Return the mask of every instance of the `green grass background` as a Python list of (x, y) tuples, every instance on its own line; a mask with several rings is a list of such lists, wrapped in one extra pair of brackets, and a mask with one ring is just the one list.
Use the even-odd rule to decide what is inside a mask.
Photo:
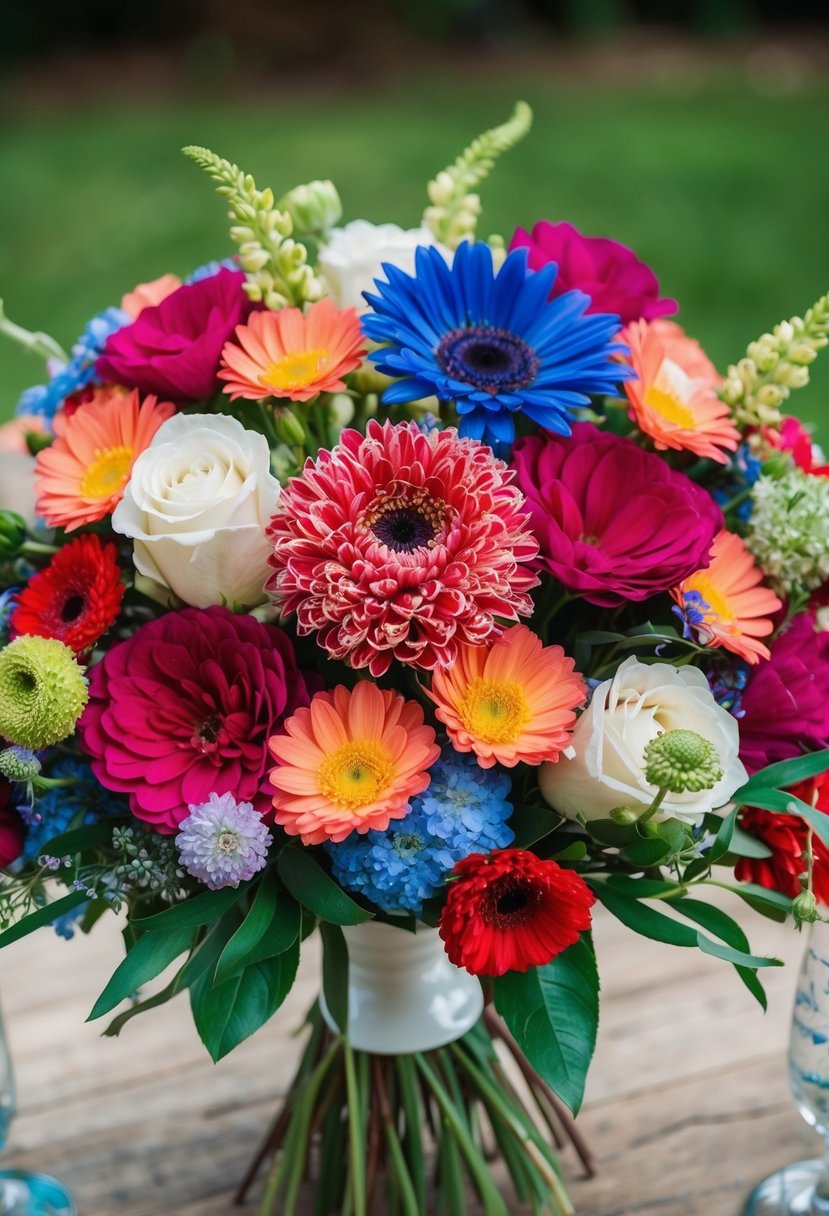
[[(184, 273), (209, 258), (230, 253), (222, 203), (205, 177), (179, 154), (183, 143), (202, 143), (237, 162), (278, 193), (306, 179), (331, 176), (340, 188), (347, 217), (417, 224), (425, 201), (424, 184), (480, 130), (506, 118), (516, 97), (525, 97), (535, 109), (535, 128), (527, 140), (500, 163), (482, 191), (485, 208), (481, 231), (510, 235), (516, 224), (531, 225), (537, 218), (569, 219), (587, 232), (613, 236), (629, 244), (658, 271), (664, 292), (680, 299), (682, 321), (721, 366), (740, 356), (749, 340), (784, 316), (800, 313), (829, 288), (829, 85), (807, 84), (781, 96), (767, 96), (741, 78), (716, 75), (655, 85), (584, 85), (480, 73), (468, 78), (427, 78), (344, 97), (315, 97), (312, 90), (287, 96), (132, 105), (110, 100), (87, 106), (20, 113), (0, 131), (0, 292), (10, 317), (27, 327), (47, 330), (68, 346), (90, 316), (137, 283), (169, 270)], [(42, 378), (39, 362), (5, 343), (0, 348), (0, 418), (12, 414), (20, 390)], [(795, 407), (829, 437), (829, 354)]]

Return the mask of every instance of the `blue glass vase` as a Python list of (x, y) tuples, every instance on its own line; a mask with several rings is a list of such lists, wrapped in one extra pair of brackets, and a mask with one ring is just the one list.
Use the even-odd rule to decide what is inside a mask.
[[(10, 1169), (0, 1169), (0, 1216), (78, 1216), (76, 1205), (64, 1187), (56, 1180), (45, 1175)], [(0, 1015), (0, 1149), (5, 1145), (9, 1128), (16, 1108), (14, 1079), (9, 1049), (3, 1022)]]
[(824, 1138), (824, 1156), (796, 1163), (783, 1168), (764, 1180), (753, 1193), (745, 1210), (745, 1216), (829, 1216), (829, 924), (821, 921), (812, 925), (799, 975), (792, 1019), (788, 1059), (790, 1084), (800, 1115)]

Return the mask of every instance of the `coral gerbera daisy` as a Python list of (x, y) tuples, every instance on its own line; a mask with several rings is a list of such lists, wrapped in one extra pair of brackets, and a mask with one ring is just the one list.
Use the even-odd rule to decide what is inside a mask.
[(486, 854), (473, 854), (457, 863), (451, 877), (446, 902), (438, 927), (450, 960), (475, 975), (499, 976), (509, 971), (524, 972), (535, 966), (544, 966), (579, 939), (580, 933), (589, 929), (595, 896), (580, 875), (524, 850), (504, 850)]
[(163, 422), (175, 412), (175, 406), (150, 396), (140, 401), (137, 389), (126, 396), (120, 389), (98, 393), (94, 400), (74, 411), (69, 418), (59, 415), (54, 418), (55, 442), (38, 454), (35, 469), (38, 512), (50, 526), (66, 528), (67, 532), (110, 515), (121, 498), (135, 461)]
[(267, 586), (287, 613), (296, 612), (299, 634), (317, 633), (317, 641), (330, 655), (382, 676), (393, 660), (428, 669), (453, 663), (460, 643), (480, 644), (500, 632), (496, 617), (513, 621), (534, 611), (529, 592), (539, 580), (527, 567), (539, 551), (524, 512), (524, 498), (511, 484), (513, 476), (490, 449), (449, 429), (422, 435), (415, 423), (382, 424), (372, 419), (364, 436), (354, 430), (345, 430), (333, 451), (325, 450), (285, 487), (268, 533), (274, 547), (271, 564), (276, 569)]
[(225, 381), (224, 390), (234, 400), (240, 397), (255, 400), (271, 396), (306, 402), (320, 393), (341, 391), (345, 386), (343, 377), (359, 365), (365, 352), (357, 312), (352, 308), (339, 311), (331, 299), (323, 298), (313, 305), (305, 316), (298, 307), (253, 313), (246, 324), (240, 325), (224, 347), (219, 378)]
[(270, 738), (270, 749), (278, 764), (270, 773), (274, 794), (275, 820), (291, 835), (299, 835), (305, 845), (317, 845), (328, 839), (339, 842), (354, 831), (385, 830), (392, 819), (401, 819), (408, 813), (408, 800), (429, 786), (428, 769), (440, 755), (433, 728), (425, 724), (421, 705), (367, 681), (360, 681), (352, 692), (344, 686), (314, 695), (309, 708), (302, 708), (284, 722), (285, 734)]
[(46, 568), (33, 575), (19, 596), (9, 624), (15, 633), (57, 638), (79, 655), (89, 651), (117, 618), (125, 588), (117, 561), (117, 547), (111, 543), (103, 543), (98, 536), (92, 534), (76, 538), (58, 551)]
[(694, 636), (704, 645), (725, 648), (752, 664), (769, 657), (769, 649), (758, 639), (772, 633), (773, 624), (771, 618), (782, 606), (782, 602), (770, 588), (762, 584), (763, 575), (739, 536), (723, 529), (715, 538), (711, 551), (709, 565), (682, 581), (671, 593), (678, 606), (675, 611), (684, 622), (686, 636)]
[(576, 717), (574, 710), (585, 701), (586, 688), (579, 674), (574, 671), (574, 661), (558, 646), (544, 647), (539, 637), (524, 625), (517, 625), (507, 630), (489, 646), (462, 646), (455, 665), (435, 671), (430, 695), (437, 705), (436, 716), (444, 723), (453, 746), (460, 752), (474, 751), (482, 768), (490, 768), (497, 762), (511, 768), (521, 761), (533, 765), (556, 760), (568, 745)]
[(735, 451), (741, 438), (731, 419), (728, 406), (719, 398), (710, 365), (701, 363), (699, 345), (677, 332), (680, 327), (673, 325), (669, 331), (659, 325), (639, 320), (626, 327), (622, 334), (630, 349), (630, 362), (636, 378), (626, 382), (624, 386), (631, 408), (630, 414), (642, 432), (651, 438), (658, 450), (688, 451), (723, 464), (729, 463), (728, 451)]
[(528, 270), (526, 249), (513, 250), (496, 273), (488, 245), (462, 243), (449, 267), (439, 249), (419, 247), (414, 277), (389, 264), (383, 264), (388, 281), (376, 280), (378, 294), (364, 293), (373, 311), (361, 318), (364, 333), (383, 347), (371, 356), (380, 371), (399, 380), (383, 393), (384, 404), (393, 405), (435, 395), (442, 401), (454, 401), (460, 418), (460, 433), (496, 445), (509, 445), (515, 436), (514, 414), (520, 411), (542, 427), (569, 435), (569, 410), (590, 403), (590, 394), (614, 393), (631, 372), (613, 357), (627, 349), (615, 340), (621, 326), (618, 315), (607, 313), (586, 314), (591, 299), (579, 290), (549, 300), (558, 269), (554, 262), (535, 273)]

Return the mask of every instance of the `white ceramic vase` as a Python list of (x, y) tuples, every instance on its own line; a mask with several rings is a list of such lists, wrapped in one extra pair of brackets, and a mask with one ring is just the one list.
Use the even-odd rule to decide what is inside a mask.
[[(347, 1038), (354, 1049), (385, 1055), (398, 1055), (431, 1050), (460, 1038), (475, 1024), (483, 1011), (483, 994), (479, 980), (450, 962), (436, 929), (419, 925), (415, 934), (384, 923), (373, 921), (343, 929), (349, 956), (348, 1007)], [(337, 1029), (321, 996), (322, 1015), (333, 1030)]]

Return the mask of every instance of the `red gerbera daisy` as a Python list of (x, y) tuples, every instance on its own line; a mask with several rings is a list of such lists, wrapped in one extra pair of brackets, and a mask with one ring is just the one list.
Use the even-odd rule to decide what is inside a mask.
[(79, 654), (89, 651), (117, 618), (125, 589), (117, 561), (117, 547), (111, 543), (103, 543), (95, 534), (78, 537), (59, 550), (46, 568), (33, 576), (19, 596), (10, 624), (15, 634), (31, 634), (58, 639)]
[(458, 862), (452, 873), (449, 889), (439, 928), (450, 961), (476, 975), (500, 976), (509, 971), (525, 972), (531, 967), (544, 965), (577, 941), (581, 932), (591, 928), (590, 909), (596, 898), (579, 874), (523, 850), (501, 850), (486, 854), (473, 854)]
[[(755, 883), (794, 899), (802, 890), (800, 879), (807, 871), (806, 853), (808, 829), (804, 820), (796, 815), (770, 812), (756, 808), (746, 808), (740, 815), (740, 826), (771, 849), (771, 855), (763, 858), (740, 858), (735, 869), (737, 881)], [(829, 849), (814, 832), (812, 838), (813, 867), (812, 888), (819, 903), (829, 906)], [(790, 788), (792, 795), (829, 814), (829, 773), (824, 773)]]

